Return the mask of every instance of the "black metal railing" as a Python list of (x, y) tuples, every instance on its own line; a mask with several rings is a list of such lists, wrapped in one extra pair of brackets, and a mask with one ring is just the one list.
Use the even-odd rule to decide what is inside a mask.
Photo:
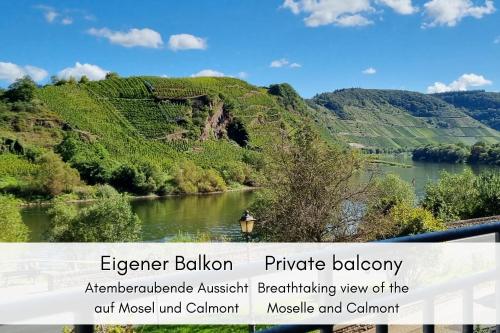
[[(442, 242), (451, 241), (491, 234), (495, 234), (495, 242), (500, 242), (500, 222), (493, 222), (486, 224), (466, 227), (422, 234), (393, 238), (380, 241), (378, 242), (411, 243), (419, 243)], [(321, 325), (282, 325), (276, 326), (259, 331), (258, 333), (305, 333), (318, 330), (322, 333), (330, 333), (334, 330), (334, 325)], [(75, 333), (94, 333), (94, 325), (75, 325)], [(389, 329), (389, 325), (376, 325), (376, 333), (388, 333)], [(435, 325), (423, 325), (423, 333), (435, 333)], [(474, 329), (473, 324), (463, 325), (463, 333), (473, 333)], [(500, 333), (500, 325), (496, 325), (496, 333)]]
[[(493, 222), (486, 224), (466, 227), (436, 232), (394, 238), (383, 240), (378, 242), (401, 243), (419, 243), (442, 242), (452, 241), (491, 234), (495, 234), (495, 242), (500, 242), (500, 222)], [(258, 333), (305, 333), (320, 330), (321, 333), (331, 333), (333, 330), (333, 325), (281, 325), (259, 331)], [(376, 333), (388, 333), (389, 329), (389, 325), (376, 325)], [(435, 333), (435, 325), (423, 325), (423, 333)], [(473, 324), (463, 325), (463, 333), (473, 333), (474, 329)], [(500, 333), (500, 325), (496, 325), (496, 333)]]

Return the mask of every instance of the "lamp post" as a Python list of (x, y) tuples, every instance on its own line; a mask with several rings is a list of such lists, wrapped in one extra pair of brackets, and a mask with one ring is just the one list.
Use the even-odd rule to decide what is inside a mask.
[[(256, 220), (253, 216), (252, 217), (247, 209), (242, 216), (239, 221), (240, 222), (241, 232), (245, 235), (246, 243), (250, 242), (250, 236), (253, 230), (254, 224)], [(248, 328), (249, 333), (253, 333), (256, 332), (256, 327), (254, 324), (250, 324), (249, 323)], [(252, 294), (250, 290), (249, 300), (250, 310), (251, 312), (252, 310)], [(249, 284), (251, 288), (251, 278), (249, 278)], [(249, 258), (248, 254), (247, 252), (248, 260)]]
[(245, 236), (246, 242), (250, 242), (250, 236), (253, 230), (254, 224), (256, 220), (253, 216), (252, 217), (247, 209), (242, 216), (239, 221), (240, 223), (241, 231)]

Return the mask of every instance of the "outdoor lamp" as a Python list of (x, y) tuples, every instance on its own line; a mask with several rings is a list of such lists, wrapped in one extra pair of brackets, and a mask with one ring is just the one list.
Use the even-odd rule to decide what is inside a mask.
[(256, 221), (254, 217), (250, 215), (249, 211), (247, 209), (242, 216), (239, 221), (240, 222), (241, 232), (247, 237), (247, 241), (248, 239), (249, 234), (253, 231), (254, 223)]

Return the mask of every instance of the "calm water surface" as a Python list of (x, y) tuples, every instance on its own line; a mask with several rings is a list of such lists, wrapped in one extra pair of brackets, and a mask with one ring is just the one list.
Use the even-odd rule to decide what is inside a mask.
[[(176, 197), (169, 197), (157, 199), (140, 199), (131, 201), (133, 210), (137, 213), (143, 223), (143, 239), (147, 241), (165, 241), (181, 232), (193, 234), (200, 232), (208, 232), (215, 235), (225, 235), (231, 237), (239, 235), (239, 227), (238, 220), (242, 213), (251, 204), (256, 192), (248, 191), (243, 192), (230, 192), (222, 194)], [(453, 173), (457, 173), (471, 167), (466, 165), (412, 162), (410, 157), (406, 155), (388, 156), (382, 158), (389, 160), (412, 165), (414, 167), (408, 168), (394, 167), (384, 165), (380, 166), (380, 173), (397, 173), (406, 181), (415, 183), (415, 190), (418, 196), (422, 198), (426, 183), (436, 181), (443, 170)], [(33, 207), (22, 210), (23, 221), (28, 225), (31, 231), (31, 241), (43, 241), (43, 236), (49, 224), (46, 207)], [(488, 166), (472, 167), (473, 172), (495, 168)]]
[[(142, 221), (143, 240), (156, 241), (166, 240), (180, 233), (186, 233), (195, 234), (199, 232), (208, 232), (215, 235), (238, 236), (240, 228), (238, 221), (244, 211), (251, 203), (255, 193), (251, 191), (244, 191), (240, 192), (230, 192), (223, 194), (202, 195), (179, 197), (168, 197), (156, 199), (138, 199), (131, 202), (132, 207)], [(43, 241), (45, 233), (49, 224), (49, 219), (47, 215), (47, 207), (30, 207), (22, 211), (23, 220), (31, 230), (31, 242)]]

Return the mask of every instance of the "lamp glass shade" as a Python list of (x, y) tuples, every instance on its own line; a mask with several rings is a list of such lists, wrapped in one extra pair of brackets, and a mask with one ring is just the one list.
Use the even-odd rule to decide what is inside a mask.
[(252, 232), (254, 225), (254, 220), (249, 219), (251, 220), (241, 219), (243, 220), (240, 220), (241, 229), (242, 233), (246, 233), (244, 234), (250, 233)]

